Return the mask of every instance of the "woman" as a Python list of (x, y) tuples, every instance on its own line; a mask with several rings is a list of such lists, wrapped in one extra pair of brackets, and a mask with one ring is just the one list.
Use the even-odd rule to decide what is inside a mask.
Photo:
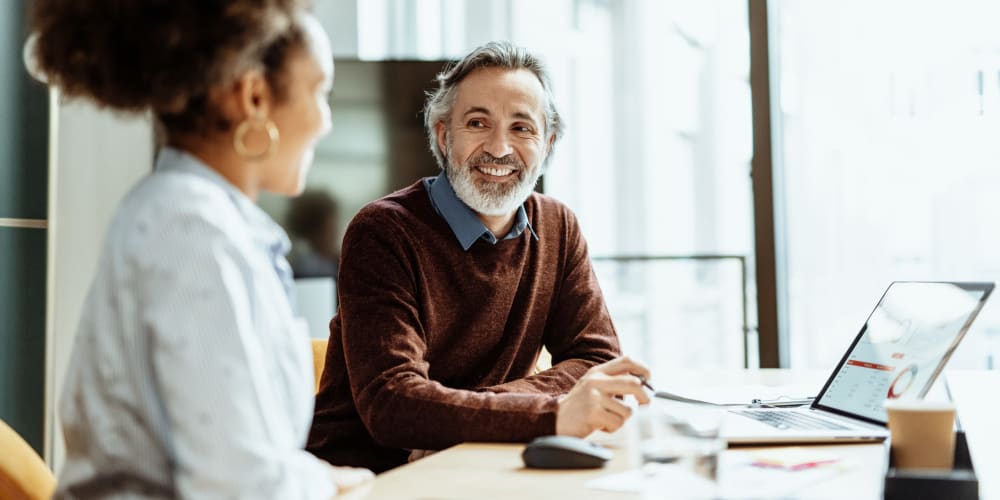
[(112, 110), (152, 112), (164, 137), (154, 172), (132, 189), (122, 202), (108, 231), (97, 273), (85, 304), (59, 408), (67, 449), (56, 497), (63, 498), (327, 498), (371, 481), (370, 471), (332, 467), (303, 451), (312, 413), (313, 377), (307, 334), (293, 316), (288, 297), (290, 271), (284, 256), (289, 243), (281, 228), (253, 203), (262, 190), (292, 196), (301, 192), (316, 142), (331, 129), (327, 98), (334, 72), (328, 38), (316, 19), (296, 0), (202, 0), (196, 1), (37, 0), (32, 13), (38, 67), (65, 95), (89, 98)]

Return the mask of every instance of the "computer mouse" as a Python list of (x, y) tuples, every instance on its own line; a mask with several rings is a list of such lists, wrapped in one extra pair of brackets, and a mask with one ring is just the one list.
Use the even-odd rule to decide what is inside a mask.
[(545, 436), (534, 439), (526, 446), (521, 456), (527, 468), (554, 469), (572, 469), (601, 468), (613, 455), (612, 451), (604, 447), (579, 438), (568, 436)]

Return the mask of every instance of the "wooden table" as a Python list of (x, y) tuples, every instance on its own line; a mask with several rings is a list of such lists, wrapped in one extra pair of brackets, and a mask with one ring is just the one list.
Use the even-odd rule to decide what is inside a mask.
[(978, 477), (980, 495), (982, 499), (1000, 499), (1000, 426), (997, 422), (1000, 418), (1000, 371), (956, 371), (945, 374), (949, 392), (956, 405), (960, 422), (964, 429), (969, 443), (970, 454)]
[[(519, 457), (524, 445), (484, 444), (477, 443), (460, 445), (378, 476), (372, 490), (365, 498), (372, 499), (526, 499), (530, 498), (577, 499), (623, 499), (644, 498), (642, 493), (627, 493), (592, 489), (584, 486), (588, 480), (627, 469), (630, 463), (623, 450), (617, 450), (614, 458), (604, 469), (581, 471), (542, 471), (525, 469)], [(835, 448), (839, 455), (849, 457), (855, 464), (851, 470), (816, 483), (801, 491), (803, 498), (827, 498), (876, 499), (881, 497), (885, 452), (882, 444), (829, 445), (823, 448)], [(673, 491), (651, 496), (655, 498), (685, 498), (683, 491)], [(753, 453), (752, 449), (736, 449), (724, 453)]]
[[(501, 499), (554, 498), (605, 499), (644, 498), (640, 492), (618, 492), (588, 488), (585, 484), (589, 480), (638, 467), (638, 459), (625, 440), (612, 437), (603, 441), (615, 450), (615, 457), (602, 469), (578, 471), (542, 471), (525, 469), (521, 460), (522, 445), (471, 443), (460, 445), (380, 475), (365, 498), (374, 499)], [(881, 497), (883, 477), (886, 465), (886, 449), (884, 444), (854, 444), (850, 445), (826, 445), (821, 448), (838, 455), (846, 470), (801, 489), (794, 495), (812, 498), (850, 498), (854, 500)], [(734, 372), (708, 372), (694, 376), (687, 371), (682, 379), (715, 386), (736, 383), (760, 386), (775, 386), (792, 381), (813, 384), (819, 390), (825, 374), (816, 372), (791, 372), (783, 370), (753, 370)], [(738, 458), (760, 452), (761, 448), (735, 448), (723, 452), (727, 457)], [(651, 497), (685, 498), (683, 491), (668, 491)], [(667, 387), (666, 382), (682, 374), (665, 374), (655, 381)]]

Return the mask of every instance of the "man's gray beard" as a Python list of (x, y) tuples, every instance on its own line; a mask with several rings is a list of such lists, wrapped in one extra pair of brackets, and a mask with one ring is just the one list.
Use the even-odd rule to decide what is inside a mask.
[[(477, 186), (472, 173), (473, 167), (459, 164), (453, 160), (450, 150), (448, 153), (446, 174), (457, 197), (473, 210), (484, 215), (499, 216), (511, 214), (530, 196), (540, 176), (540, 168), (518, 170), (517, 175), (525, 175), (512, 186), (508, 184), (488, 183), (481, 187)], [(498, 168), (504, 168), (506, 165), (494, 165)]]

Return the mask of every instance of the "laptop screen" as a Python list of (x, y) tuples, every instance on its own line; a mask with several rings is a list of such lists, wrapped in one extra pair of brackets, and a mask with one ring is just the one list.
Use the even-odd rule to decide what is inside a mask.
[(894, 282), (886, 291), (830, 379), (817, 398), (814, 406), (884, 424), (888, 419), (882, 403), (887, 399), (916, 399), (924, 396), (978, 313), (993, 287), (990, 283)]

